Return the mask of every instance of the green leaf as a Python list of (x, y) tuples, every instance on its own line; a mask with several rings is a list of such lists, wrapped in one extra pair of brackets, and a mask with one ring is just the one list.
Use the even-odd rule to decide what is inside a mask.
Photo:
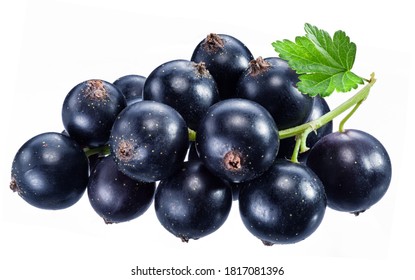
[(273, 42), (272, 45), (281, 58), (288, 61), (288, 63), (299, 75), (300, 80), (297, 85), (299, 90), (304, 93), (314, 96), (319, 94), (324, 97), (330, 95), (333, 91), (346, 92), (356, 88), (359, 84), (363, 84), (364, 80), (351, 71), (354, 63), (356, 52), (356, 46), (343, 31), (335, 31), (333, 38), (327, 32), (309, 24), (305, 24), (306, 35), (296, 37), (294, 42), (287, 40)]

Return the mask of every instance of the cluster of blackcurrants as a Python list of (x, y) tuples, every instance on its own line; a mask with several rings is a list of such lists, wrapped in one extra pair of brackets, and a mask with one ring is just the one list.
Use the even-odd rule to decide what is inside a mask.
[(136, 75), (124, 76), (112, 83), (97, 79), (85, 81), (75, 86), (65, 98), (62, 109), (63, 133), (49, 132), (35, 136), (20, 148), (13, 161), (11, 188), (30, 204), (43, 209), (63, 209), (76, 203), (86, 190), (92, 207), (108, 223), (118, 223), (131, 220), (143, 214), (153, 202), (158, 219), (167, 230), (184, 241), (201, 238), (217, 230), (228, 217), (233, 201), (238, 201), (241, 218), (247, 229), (267, 245), (293, 243), (305, 239), (317, 229), (323, 219), (327, 205), (333, 209), (359, 214), (381, 199), (388, 188), (391, 178), (391, 162), (382, 144), (372, 136), (362, 131), (354, 130), (332, 133), (332, 122), (327, 124), (308, 136), (307, 145), (312, 149), (300, 157), (300, 164), (289, 160), (295, 144), (295, 138), (279, 139), (279, 131), (314, 120), (330, 111), (324, 99), (303, 94), (297, 90), (298, 75), (288, 66), (287, 62), (277, 57), (254, 59), (248, 48), (236, 38), (222, 34), (210, 34), (195, 47), (191, 60), (173, 60), (156, 67), (147, 78)]

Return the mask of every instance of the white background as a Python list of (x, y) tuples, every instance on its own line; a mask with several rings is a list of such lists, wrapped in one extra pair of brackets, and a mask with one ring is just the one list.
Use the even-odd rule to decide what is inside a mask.
[[(0, 235), (0, 279), (135, 279), (129, 274), (132, 268), (153, 266), (158, 268), (181, 267), (221, 269), (222, 273), (213, 277), (193, 277), (199, 279), (238, 279), (242, 277), (222, 275), (225, 266), (284, 266), (284, 276), (255, 276), (248, 279), (301, 279), (305, 277), (324, 279), (372, 279), (402, 275), (413, 278), (414, 222), (413, 150), (409, 132), (414, 115), (411, 111), (414, 98), (409, 91), (414, 72), (413, 12), (407, 5), (408, 1), (222, 1), (74, 1), (40, 0), (36, 1), (3, 1), (0, 10), (1, 41), (0, 45), (1, 95), (1, 161), (0, 204), (1, 218)], [(229, 34), (245, 43), (254, 56), (275, 56), (271, 42), (304, 34), (303, 26), (306, 21), (332, 33), (339, 29), (344, 30), (358, 46), (354, 71), (359, 75), (367, 77), (374, 71), (378, 80), (368, 99), (346, 126), (367, 131), (379, 139), (389, 151), (393, 164), (393, 179), (388, 193), (379, 203), (358, 217), (328, 209), (321, 225), (311, 237), (294, 245), (265, 247), (245, 229), (240, 219), (236, 201), (227, 222), (216, 232), (202, 239), (185, 244), (166, 231), (158, 222), (153, 207), (136, 220), (124, 224), (106, 225), (92, 209), (86, 195), (73, 207), (59, 211), (45, 211), (30, 206), (9, 189), (11, 163), (18, 148), (31, 137), (42, 132), (62, 130), (60, 112), (64, 97), (73, 86), (87, 79), (100, 78), (111, 82), (126, 74), (148, 75), (153, 68), (166, 61), (180, 58), (189, 60), (195, 46), (210, 32)], [(339, 94), (327, 99), (332, 108), (351, 95)], [(153, 279), (143, 275), (141, 279)]]

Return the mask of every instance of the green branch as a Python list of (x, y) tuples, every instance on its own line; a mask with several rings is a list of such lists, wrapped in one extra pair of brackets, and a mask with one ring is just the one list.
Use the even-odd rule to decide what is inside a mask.
[(84, 151), (87, 157), (89, 157), (96, 154), (105, 155), (109, 155), (110, 153), (110, 146), (108, 145), (104, 145), (99, 147), (93, 148), (84, 148)]
[(365, 85), (362, 89), (353, 96), (344, 102), (334, 109), (317, 119), (301, 125), (291, 128), (279, 131), (279, 135), (280, 139), (292, 137), (298, 135), (307, 130), (312, 130), (310, 131), (316, 130), (329, 122), (358, 103), (362, 101), (367, 97), (369, 93), (371, 88), (376, 81), (373, 73), (369, 82), (369, 83)]
[(297, 162), (298, 152), (304, 152), (308, 150), (306, 144), (306, 140), (309, 133), (318, 129), (324, 125), (328, 123), (338, 116), (354, 106), (353, 110), (340, 122), (340, 131), (344, 131), (344, 123), (350, 118), (360, 105), (367, 97), (369, 93), (371, 88), (376, 81), (374, 74), (372, 73), (369, 83), (364, 86), (360, 91), (334, 109), (317, 119), (301, 125), (291, 128), (279, 131), (279, 138), (282, 139), (293, 137), (296, 137), (296, 145), (291, 159), (293, 162)]

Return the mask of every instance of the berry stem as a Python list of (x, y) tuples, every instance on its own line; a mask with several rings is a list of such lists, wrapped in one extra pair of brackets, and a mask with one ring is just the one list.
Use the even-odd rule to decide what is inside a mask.
[(280, 140), (281, 139), (292, 137), (300, 134), (307, 130), (311, 130), (312, 131), (318, 129), (358, 103), (366, 99), (369, 93), (371, 88), (376, 81), (374, 74), (372, 74), (369, 83), (364, 86), (360, 91), (334, 109), (317, 119), (301, 125), (283, 130), (279, 131)]
[(306, 140), (309, 133), (318, 129), (349, 109), (354, 106), (351, 112), (340, 122), (339, 131), (344, 131), (344, 124), (354, 113), (358, 109), (362, 102), (366, 99), (369, 94), (371, 87), (375, 84), (376, 80), (374, 73), (372, 73), (369, 82), (360, 90), (354, 95), (334, 109), (317, 119), (301, 125), (283, 130), (279, 131), (279, 138), (282, 139), (296, 136), (296, 145), (291, 159), (293, 162), (297, 162), (298, 152), (304, 152), (308, 150), (308, 148), (306, 145)]
[(104, 145), (99, 147), (93, 148), (84, 148), (84, 151), (87, 157), (89, 157), (96, 154), (105, 155), (109, 155), (110, 153), (110, 146), (108, 145)]
[(360, 100), (348, 114), (343, 118), (339, 124), (339, 132), (344, 132), (344, 125), (346, 122), (354, 113), (359, 107), (365, 99), (361, 99), (363, 100)]
[(192, 130), (193, 129), (188, 128), (189, 141), (194, 142), (196, 139), (196, 131)]
[(296, 141), (295, 146), (292, 154), (291, 161), (295, 163), (296, 163), (300, 162), (298, 160), (298, 155), (300, 150), (301, 142), (301, 138), (303, 137), (296, 137), (298, 136), (295, 137)]

